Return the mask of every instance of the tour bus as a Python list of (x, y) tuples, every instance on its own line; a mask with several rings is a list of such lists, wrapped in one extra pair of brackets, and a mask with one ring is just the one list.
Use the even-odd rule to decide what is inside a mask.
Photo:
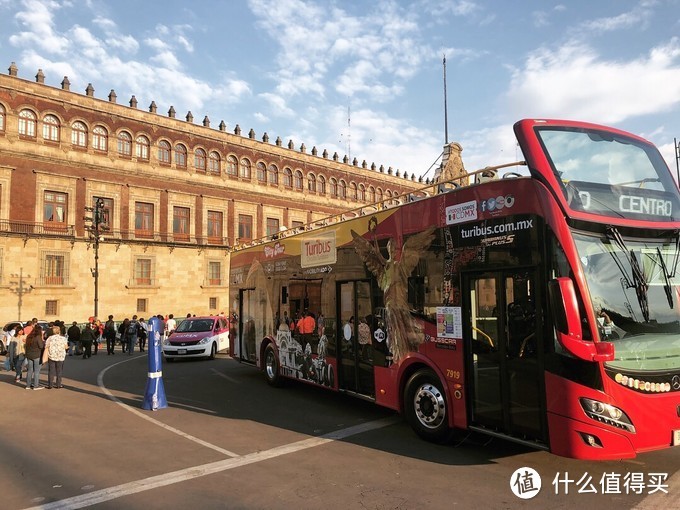
[(418, 435), (435, 443), (448, 440), (453, 430), (471, 430), (541, 448), (562, 456), (585, 459), (619, 459), (680, 444), (680, 198), (676, 182), (657, 149), (645, 139), (616, 129), (582, 122), (524, 119), (513, 126), (524, 160), (469, 173), (466, 179), (437, 182), (407, 196), (372, 204), (234, 249), (230, 264), (231, 356), (261, 369), (270, 385), (280, 385), (287, 377), (362, 398), (402, 413)]

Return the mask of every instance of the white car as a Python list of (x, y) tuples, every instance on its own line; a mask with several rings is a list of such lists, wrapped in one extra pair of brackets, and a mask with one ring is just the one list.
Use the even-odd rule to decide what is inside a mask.
[(229, 323), (226, 317), (218, 316), (208, 316), (206, 317), (193, 317), (184, 319), (170, 335), (163, 341), (162, 348), (165, 359), (169, 362), (179, 358), (200, 358), (205, 357), (213, 360), (217, 352), (229, 348)]

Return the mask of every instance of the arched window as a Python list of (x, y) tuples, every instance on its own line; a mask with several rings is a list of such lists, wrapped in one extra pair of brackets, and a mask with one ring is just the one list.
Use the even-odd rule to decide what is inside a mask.
[(243, 158), (240, 163), (240, 167), (239, 174), (240, 178), (247, 179), (251, 179), (251, 163), (247, 158)]
[(321, 175), (319, 175), (317, 179), (317, 193), (321, 195), (325, 195), (326, 193), (326, 183), (325, 178)]
[(381, 202), (385, 199), (384, 198), (383, 192), (381, 188), (377, 188), (376, 191), (376, 200), (377, 202)]
[(303, 176), (301, 171), (300, 170), (296, 170), (294, 176), (294, 188), (297, 190), (302, 191), (303, 187)]
[(46, 115), (43, 119), (43, 139), (49, 141), (54, 142), (58, 142), (60, 139), (60, 123), (57, 117), (53, 115)]
[(371, 203), (375, 202), (376, 198), (375, 193), (375, 189), (371, 184), (368, 189), (368, 201)]
[(349, 191), (350, 193), (349, 198), (355, 200), (357, 200), (358, 196), (357, 195), (357, 187), (356, 183), (352, 182), (351, 182), (349, 186)]
[(238, 173), (238, 162), (236, 157), (232, 155), (227, 157), (226, 164), (226, 168), (227, 174), (231, 177), (237, 177)]
[(308, 190), (310, 192), (316, 193), (316, 178), (314, 174), (310, 173), (307, 178)]
[(284, 168), (283, 174), (283, 185), (287, 188), (292, 188), (293, 186), (292, 171), (290, 168)]
[(107, 152), (108, 150), (108, 132), (104, 127), (100, 126), (96, 126), (93, 130), (93, 148), (98, 151)]
[(257, 169), (257, 179), (260, 184), (266, 183), (267, 179), (267, 175), (266, 168), (265, 164), (262, 162), (258, 162), (256, 167)]
[(206, 169), (206, 154), (205, 150), (199, 148), (195, 150), (194, 157), (194, 167), (196, 171), (205, 173)]
[(329, 182), (329, 188), (330, 196), (333, 197), (337, 197), (338, 195), (338, 186), (337, 181), (335, 178), (331, 178)]
[(182, 144), (175, 144), (175, 161), (177, 168), (181, 168), (186, 169), (187, 167), (187, 151), (186, 147)]
[(83, 122), (77, 121), (70, 126), (72, 130), (71, 134), (72, 146), (80, 148), (86, 148), (88, 136), (87, 127)]
[(36, 138), (36, 133), (37, 117), (34, 112), (30, 110), (24, 109), (19, 114), (19, 135), (25, 137)]
[(0, 132), (4, 132), (5, 130), (5, 125), (6, 111), (3, 105), (0, 104)]
[(161, 140), (158, 144), (158, 159), (160, 164), (166, 165), (170, 165), (171, 161), (171, 146), (169, 142), (165, 140)]
[(268, 176), (269, 184), (274, 186), (278, 186), (279, 179), (278, 176), (278, 169), (276, 165), (272, 164), (270, 164), (268, 172)]
[(135, 147), (136, 153), (136, 157), (140, 160), (149, 161), (149, 155), (150, 141), (145, 135), (141, 135), (136, 138), (136, 143)]
[(125, 157), (131, 157), (132, 151), (132, 138), (130, 134), (122, 130), (118, 135), (117, 139), (117, 143), (118, 155)]
[(343, 199), (347, 198), (347, 185), (345, 181), (341, 179), (339, 182), (338, 187), (338, 197)]
[(357, 199), (360, 201), (364, 202), (366, 199), (365, 187), (363, 184), (359, 184), (358, 188)]
[(221, 157), (219, 153), (215, 151), (212, 151), (209, 153), (208, 168), (209, 173), (216, 175), (221, 175)]

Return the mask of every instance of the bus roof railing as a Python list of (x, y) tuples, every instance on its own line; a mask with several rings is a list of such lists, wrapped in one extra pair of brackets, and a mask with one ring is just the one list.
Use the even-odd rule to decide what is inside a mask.
[[(485, 167), (445, 181), (436, 181), (411, 191), (403, 195), (391, 197), (328, 216), (297, 227), (285, 228), (274, 234), (242, 243), (236, 242), (230, 251), (236, 251), (252, 247), (291, 236), (320, 229), (333, 224), (360, 216), (363, 216), (432, 196), (449, 192), (462, 187), (461, 182), (467, 179), (474, 178), (474, 184), (479, 184), (486, 181), (498, 179), (498, 170), (511, 167), (526, 166), (526, 161), (517, 161), (510, 163)], [(509, 172), (501, 177), (523, 177), (519, 173)]]

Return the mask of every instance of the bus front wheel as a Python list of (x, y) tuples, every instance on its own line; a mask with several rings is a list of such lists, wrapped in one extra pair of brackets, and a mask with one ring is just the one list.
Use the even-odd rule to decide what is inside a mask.
[(275, 387), (281, 386), (282, 382), (282, 379), (280, 375), (280, 363), (275, 348), (270, 344), (265, 348), (264, 361), (265, 361), (264, 368), (265, 377), (268, 384)]
[(431, 370), (424, 369), (416, 372), (409, 379), (406, 385), (404, 395), (404, 407), (406, 419), (418, 436), (428, 441), (439, 443), (447, 442), (451, 437), (453, 432), (448, 425), (448, 412), (446, 398), (441, 381)]

